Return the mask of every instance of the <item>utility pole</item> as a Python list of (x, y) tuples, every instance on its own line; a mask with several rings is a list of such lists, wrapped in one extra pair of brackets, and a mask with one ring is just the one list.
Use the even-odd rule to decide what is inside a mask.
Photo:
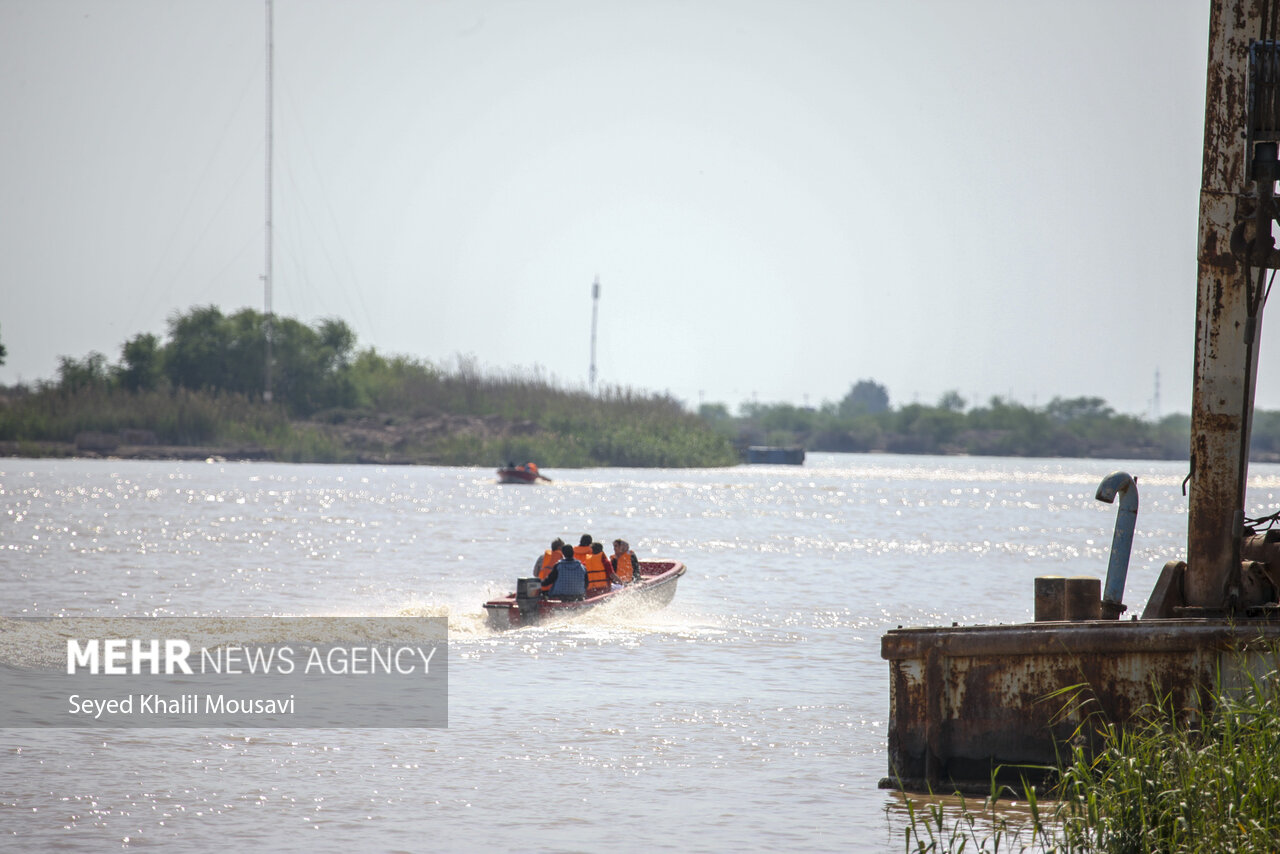
[(266, 0), (266, 41), (267, 45), (266, 68), (266, 172), (265, 263), (263, 279), (264, 284), (265, 334), (264, 400), (269, 403), (273, 399), (272, 380), (272, 348), (273, 326), (272, 289), (273, 260), (272, 256), (273, 240), (273, 194), (273, 65), (274, 61), (273, 38), (273, 0)]
[(596, 356), (597, 327), (598, 317), (598, 305), (600, 293), (599, 279), (597, 274), (592, 287), (592, 296), (593, 300), (591, 329), (590, 352), (589, 385), (591, 394), (596, 394), (596, 381), (597, 377)]
[(1155, 372), (1154, 381), (1154, 388), (1152, 404), (1152, 422), (1159, 423), (1161, 416), (1160, 385), (1160, 372), (1158, 367)]

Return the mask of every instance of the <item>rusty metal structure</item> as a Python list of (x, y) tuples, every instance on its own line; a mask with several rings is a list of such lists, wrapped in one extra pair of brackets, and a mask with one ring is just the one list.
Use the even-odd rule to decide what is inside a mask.
[(1266, 642), (1280, 640), (1280, 625), (1264, 624), (1247, 633), (1249, 641), (1264, 641), (1237, 652), (1242, 640), (1239, 627), (1222, 620), (1058, 622), (1009, 626), (902, 629), (888, 633), (882, 640), (882, 656), (890, 662), (889, 774), (881, 785), (911, 791), (989, 793), (992, 776), (1014, 784), (1024, 777), (1037, 784), (1065, 746), (1081, 739), (1092, 744), (1094, 729), (1080, 726), (1086, 715), (1097, 714), (1121, 723), (1158, 695), (1167, 696), (1176, 708), (1199, 712), (1200, 687), (1213, 685), (1221, 673), (1228, 689), (1244, 675), (1238, 663), (1258, 672), (1276, 668)]
[[(1052, 766), (1066, 741), (1091, 738), (1081, 716), (1097, 712), (1120, 724), (1158, 696), (1167, 696), (1188, 715), (1203, 714), (1204, 690), (1218, 681), (1226, 690), (1247, 671), (1273, 669), (1280, 628), (1280, 529), (1270, 529), (1280, 517), (1252, 521), (1246, 516), (1245, 495), (1262, 311), (1280, 260), (1272, 230), (1280, 215), (1276, 192), (1280, 164), (1280, 0), (1214, 0), (1211, 4), (1200, 216), (1186, 559), (1167, 562), (1140, 618), (1118, 621), (1133, 520), (1118, 526), (1104, 595), (1096, 579), (1047, 577), (1036, 580), (1036, 622), (1027, 625), (897, 629), (882, 638), (882, 656), (890, 664), (889, 775), (881, 784), (916, 791), (988, 791), (992, 774), (1002, 767), (1007, 776), (1027, 776), (1027, 766)], [(1120, 494), (1122, 512), (1137, 512), (1136, 485), (1119, 471), (1105, 479), (1096, 497), (1109, 502)]]
[(1275, 183), (1278, 174), (1277, 145), (1280, 135), (1277, 95), (1277, 3), (1273, 0), (1216, 0), (1211, 11), (1198, 255), (1198, 280), (1193, 395), (1188, 549), (1182, 606), (1210, 614), (1233, 610), (1238, 604), (1237, 580), (1243, 529), (1245, 486), (1261, 314), (1269, 285), (1268, 271), (1278, 266), (1272, 228), (1276, 214)]

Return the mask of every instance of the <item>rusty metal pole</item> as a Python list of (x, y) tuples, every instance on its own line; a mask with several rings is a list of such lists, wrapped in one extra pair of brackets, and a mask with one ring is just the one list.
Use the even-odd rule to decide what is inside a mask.
[(1263, 0), (1214, 0), (1211, 7), (1198, 259), (1198, 282), (1191, 429), (1191, 472), (1187, 570), (1185, 580), (1186, 605), (1214, 609), (1224, 607), (1228, 579), (1233, 576), (1235, 522), (1242, 508), (1247, 474), (1248, 432), (1241, 428), (1252, 420), (1253, 390), (1246, 387), (1246, 363), (1257, 342), (1246, 343), (1245, 329), (1248, 317), (1248, 266), (1231, 249), (1232, 230), (1246, 218), (1256, 194), (1249, 172), (1247, 145), (1249, 45), (1259, 35)]

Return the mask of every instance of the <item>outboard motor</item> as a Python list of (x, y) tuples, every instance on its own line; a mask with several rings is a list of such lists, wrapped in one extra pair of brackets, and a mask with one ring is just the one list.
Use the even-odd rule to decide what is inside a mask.
[(523, 622), (532, 622), (537, 619), (539, 605), (541, 598), (541, 580), (536, 577), (517, 578), (516, 593), (516, 602)]

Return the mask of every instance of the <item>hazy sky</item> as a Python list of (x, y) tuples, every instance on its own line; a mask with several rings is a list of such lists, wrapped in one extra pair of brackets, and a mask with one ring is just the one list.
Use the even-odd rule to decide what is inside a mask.
[[(1101, 395), (1121, 412), (1148, 414), (1159, 370), (1161, 412), (1189, 411), (1196, 283), (1195, 250), (1209, 4), (1204, 0), (1076, 0), (1064, 2), (722, 0), (276, 0), (275, 311), (308, 321), (339, 315), (355, 328), (361, 345), (445, 363), (464, 353), (493, 368), (538, 367), (569, 386), (588, 379), (592, 278), (600, 281), (599, 382), (669, 392), (691, 404), (837, 400), (861, 377), (883, 382), (895, 403), (932, 402), (952, 388), (971, 401), (998, 395), (1041, 406), (1054, 396)], [(263, 307), (265, 6), (262, 0), (0, 0), (0, 340), (9, 348), (0, 383), (54, 377), (58, 357), (99, 350), (116, 360), (123, 341), (196, 304)], [(1264, 329), (1258, 406), (1280, 409), (1280, 333)]]

